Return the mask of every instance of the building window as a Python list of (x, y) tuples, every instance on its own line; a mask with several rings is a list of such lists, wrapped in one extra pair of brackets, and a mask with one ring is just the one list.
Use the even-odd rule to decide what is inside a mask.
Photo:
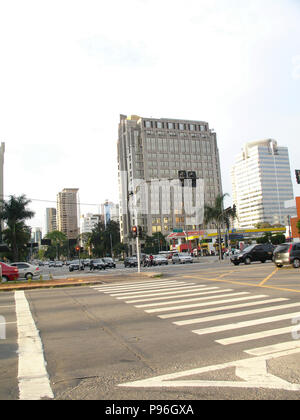
[(179, 123), (179, 128), (180, 130), (184, 130), (185, 129), (185, 125), (183, 123)]
[(168, 129), (174, 129), (174, 124), (172, 123), (168, 123)]

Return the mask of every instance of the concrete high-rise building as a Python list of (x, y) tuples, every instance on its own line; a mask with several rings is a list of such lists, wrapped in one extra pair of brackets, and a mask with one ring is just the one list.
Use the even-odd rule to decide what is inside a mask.
[[(181, 203), (182, 188), (178, 190), (176, 182), (179, 182), (179, 170), (196, 176), (198, 185), (202, 185), (203, 199), (197, 206), (203, 208), (205, 203), (212, 206), (217, 195), (222, 193), (219, 157), (216, 134), (209, 126), (208, 122), (173, 119), (159, 119), (120, 115), (118, 142), (118, 163), (120, 207), (120, 224), (121, 240), (130, 244), (130, 236), (132, 226), (140, 225), (149, 236), (160, 231), (164, 236), (176, 229), (186, 230), (199, 228), (200, 224), (193, 223), (187, 220), (185, 213), (176, 207), (175, 201)], [(147, 202), (148, 208), (138, 214), (134, 212), (130, 203), (133, 199), (137, 205), (141, 201)], [(139, 189), (139, 181), (147, 190), (143, 197), (137, 197), (136, 193)], [(190, 201), (194, 193), (193, 189)], [(167, 204), (163, 201), (167, 198)]]
[(103, 217), (104, 216), (95, 214), (88, 213), (85, 215), (81, 215), (80, 221), (81, 219), (80, 233), (85, 233), (92, 232), (93, 229), (98, 223), (103, 222)]
[(57, 194), (57, 229), (62, 232), (66, 235), (68, 239), (77, 239), (79, 232), (79, 211), (78, 188), (66, 188)]
[(57, 224), (56, 217), (57, 213), (55, 208), (46, 208), (46, 233), (49, 233), (54, 231), (57, 230)]
[(265, 223), (287, 225), (288, 223), (289, 210), (285, 208), (285, 201), (293, 200), (293, 190), (288, 151), (287, 147), (279, 147), (276, 140), (269, 139), (247, 143), (244, 147), (242, 151), (237, 157), (231, 173), (232, 179), (233, 201), (236, 206), (238, 218), (235, 222), (235, 226), (242, 228), (253, 227), (258, 223)]

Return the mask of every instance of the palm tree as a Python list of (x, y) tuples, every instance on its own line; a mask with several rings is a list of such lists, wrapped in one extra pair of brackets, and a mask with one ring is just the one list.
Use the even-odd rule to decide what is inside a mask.
[(225, 225), (227, 229), (229, 229), (231, 220), (236, 218), (236, 209), (235, 205), (224, 210), (224, 198), (229, 194), (224, 194), (216, 196), (215, 202), (213, 206), (205, 205), (204, 208), (204, 223), (206, 224), (210, 223), (214, 223), (217, 228), (219, 248), (219, 258), (222, 259), (221, 244), (221, 228)]
[[(25, 195), (22, 195), (18, 197), (11, 195), (8, 201), (3, 201), (0, 210), (0, 219), (5, 221), (7, 227), (4, 231), (4, 234), (12, 250), (12, 255), (13, 261), (17, 261), (19, 257), (19, 252), (22, 247), (24, 247), (24, 240), (29, 240), (27, 239), (28, 233), (28, 226), (25, 225), (25, 221), (32, 218), (35, 213), (27, 209), (28, 204), (31, 203), (31, 200), (27, 199)], [(20, 238), (22, 239), (20, 243)]]
[(60, 250), (63, 245), (66, 240), (67, 242), (67, 237), (63, 232), (56, 230), (53, 231), (48, 233), (45, 236), (46, 239), (50, 239), (51, 241), (52, 246), (55, 247), (56, 253), (56, 259), (59, 259), (60, 255)]

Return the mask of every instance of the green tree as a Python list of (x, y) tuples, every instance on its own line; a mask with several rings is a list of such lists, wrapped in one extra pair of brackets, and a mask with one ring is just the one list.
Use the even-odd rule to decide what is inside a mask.
[(45, 235), (45, 239), (50, 239), (51, 241), (51, 246), (49, 246), (46, 252), (47, 257), (59, 259), (62, 253), (66, 254), (67, 250), (66, 244), (67, 238), (67, 237), (63, 232), (56, 230), (51, 232), (50, 232)]
[[(229, 229), (231, 220), (237, 217), (236, 210), (235, 206), (229, 208), (224, 210), (224, 198), (229, 194), (225, 194), (219, 195), (215, 198), (214, 206), (204, 205), (204, 223), (207, 224), (213, 223), (216, 225), (218, 236), (218, 243), (221, 244), (221, 228), (225, 226)], [(221, 246), (219, 246), (219, 258), (222, 258)]]
[(296, 227), (297, 225), (298, 232), (300, 235), (300, 218), (297, 222)]
[(22, 195), (18, 197), (11, 195), (8, 201), (2, 200), (2, 205), (0, 209), (0, 219), (4, 221), (6, 227), (3, 232), (3, 236), (8, 245), (11, 249), (11, 259), (14, 261), (18, 261), (21, 256), (24, 257), (25, 245), (30, 239), (30, 228), (26, 226), (25, 221), (32, 218), (35, 213), (26, 207), (31, 203), (31, 200), (27, 199), (25, 195)]

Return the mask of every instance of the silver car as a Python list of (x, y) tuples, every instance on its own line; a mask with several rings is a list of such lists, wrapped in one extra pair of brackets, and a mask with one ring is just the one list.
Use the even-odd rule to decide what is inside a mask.
[(174, 253), (172, 257), (172, 263), (174, 264), (178, 263), (182, 264), (189, 263), (193, 263), (193, 259), (192, 256), (186, 253)]
[(30, 264), (26, 262), (14, 262), (16, 263), (11, 263), (10, 265), (18, 268), (19, 270), (19, 277), (21, 278), (25, 278), (27, 281), (31, 276), (31, 278), (39, 276), (41, 274), (38, 266)]

